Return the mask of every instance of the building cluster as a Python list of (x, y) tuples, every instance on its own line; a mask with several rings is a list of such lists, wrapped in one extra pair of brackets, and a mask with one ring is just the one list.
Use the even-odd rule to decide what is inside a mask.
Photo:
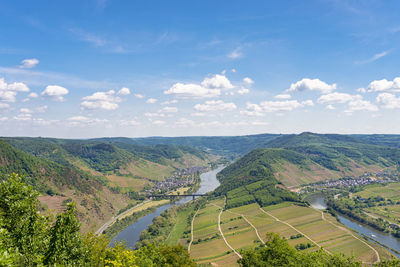
[(200, 166), (195, 166), (187, 168), (181, 169), (180, 169), (176, 171), (168, 178), (163, 181), (160, 181), (154, 182), (154, 186), (150, 189), (144, 191), (148, 194), (163, 192), (167, 192), (174, 189), (181, 187), (186, 187), (192, 185), (194, 182), (195, 174), (198, 173), (205, 171), (208, 167)]
[(385, 183), (390, 182), (399, 181), (399, 175), (387, 172), (374, 172), (370, 173), (366, 173), (357, 177), (347, 176), (338, 180), (332, 180), (308, 185), (313, 188), (340, 187), (352, 187), (361, 186), (374, 183)]

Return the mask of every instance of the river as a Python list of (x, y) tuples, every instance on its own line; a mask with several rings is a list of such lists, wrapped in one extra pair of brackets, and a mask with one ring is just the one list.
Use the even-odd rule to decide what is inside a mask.
[[(396, 238), (389, 234), (381, 232), (367, 225), (358, 222), (346, 216), (341, 215), (337, 214), (339, 221), (347, 227), (357, 231), (359, 235), (363, 235), (367, 237), (371, 241), (380, 245), (382, 244), (392, 249), (391, 252), (400, 259), (400, 240)], [(311, 206), (317, 209), (323, 210), (327, 208), (324, 198), (322, 194), (314, 194), (307, 199)]]
[[(188, 202), (194, 198), (191, 197), (184, 197), (178, 201), (173, 204), (167, 204), (159, 207), (153, 212), (141, 218), (137, 221), (133, 223), (119, 233), (111, 240), (110, 244), (121, 241), (125, 241), (128, 247), (135, 248), (135, 245), (139, 240), (140, 235), (143, 230), (147, 229), (152, 222), (154, 218), (158, 216), (164, 211), (168, 209), (173, 205), (181, 205)], [(204, 194), (212, 191), (217, 188), (220, 184), (216, 177), (217, 173), (221, 171), (225, 167), (218, 167), (218, 168), (201, 174), (200, 177), (201, 181), (199, 189), (195, 192), (198, 194)]]

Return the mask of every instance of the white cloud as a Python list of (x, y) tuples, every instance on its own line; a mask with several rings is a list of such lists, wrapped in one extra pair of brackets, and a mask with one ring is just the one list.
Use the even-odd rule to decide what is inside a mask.
[[(0, 117), (0, 122), (3, 122), (8, 120), (8, 117)], [(0, 106), (1, 107), (1, 105)], [(1, 104), (1, 103), (0, 103)]]
[[(116, 96), (115, 97), (116, 93), (113, 89), (105, 92), (95, 92), (94, 94), (81, 98), (84, 100), (81, 104), (81, 107), (85, 109), (96, 110), (94, 109), (111, 110), (115, 110), (120, 106), (117, 104), (123, 100), (120, 97)], [(117, 93), (118, 95), (119, 93), (122, 89)], [(125, 93), (127, 93), (125, 90), (124, 95)]]
[(239, 47), (235, 49), (227, 55), (228, 58), (233, 59), (237, 59), (242, 57), (244, 55), (241, 52), (241, 48)]
[(261, 113), (264, 111), (263, 110), (259, 105), (251, 103), (246, 103), (246, 110), (240, 111), (240, 114), (250, 116), (262, 116), (265, 114)]
[(174, 99), (175, 100), (165, 101), (160, 104), (162, 105), (167, 105), (174, 104), (178, 103), (178, 100)]
[(36, 108), (35, 107), (35, 112), (42, 113), (43, 113), (47, 110), (48, 106), (46, 105), (42, 105), (44, 106), (40, 106)]
[(326, 106), (326, 109), (331, 110), (335, 110), (336, 108), (332, 105), (330, 104)]
[(119, 125), (124, 126), (137, 126), (141, 124), (142, 123), (138, 122), (134, 119), (130, 120), (120, 120), (118, 121)]
[(373, 62), (379, 59), (388, 55), (389, 53), (390, 55), (390, 51), (384, 51), (380, 53), (378, 53), (374, 55), (370, 58), (369, 59), (355, 62), (357, 64), (364, 64)]
[(141, 99), (145, 97), (144, 95), (140, 94), (134, 94), (135, 97), (139, 99)]
[(130, 95), (130, 89), (125, 87), (124, 87), (120, 89), (117, 94), (120, 95), (124, 96), (129, 95)]
[(165, 91), (164, 90), (164, 94), (171, 94), (177, 96), (175, 97), (184, 98), (210, 98), (219, 96), (222, 92), (218, 89), (208, 89), (200, 85), (196, 84), (191, 84), (175, 83), (169, 90)]
[(146, 103), (151, 104), (153, 104), (157, 102), (158, 100), (154, 98), (150, 98), (146, 100)]
[(235, 104), (233, 103), (227, 103), (221, 100), (212, 100), (210, 101), (206, 101), (205, 104), (196, 104), (194, 107), (195, 110), (200, 111), (231, 111), (237, 108)]
[(258, 121), (254, 121), (250, 123), (252, 124), (250, 125), (259, 126), (266, 126), (270, 124), (267, 122)]
[(336, 89), (336, 84), (332, 84), (330, 85), (318, 79), (314, 79), (304, 78), (302, 80), (295, 82), (297, 83), (292, 83), (290, 87), (286, 92), (305, 91), (318, 91), (321, 93), (326, 94)]
[(37, 93), (33, 92), (31, 93), (26, 97), (31, 98), (38, 98), (39, 96)]
[(210, 77), (206, 77), (200, 84), (190, 83), (186, 84), (182, 83), (176, 83), (168, 90), (164, 91), (164, 94), (171, 94), (177, 97), (182, 98), (208, 98), (217, 97), (221, 95), (221, 90), (229, 90), (235, 88), (230, 81), (225, 75), (216, 74)]
[(25, 113), (29, 114), (33, 113), (33, 111), (27, 108), (22, 108), (19, 110), (21, 113)]
[(47, 97), (55, 101), (57, 101), (61, 102), (65, 100), (64, 97), (64, 96), (68, 94), (70, 92), (65, 88), (60, 86), (54, 85), (48, 85), (45, 90), (41, 92), (41, 95), (45, 97)]
[(178, 108), (174, 107), (168, 107), (168, 106), (163, 108), (158, 112), (172, 113), (176, 113), (178, 112)]
[(357, 100), (361, 100), (363, 96), (359, 95), (351, 95), (346, 93), (342, 93), (334, 92), (332, 93), (324, 95), (323, 95), (316, 101), (320, 104), (328, 104), (345, 103), (351, 101)]
[(100, 124), (108, 122), (109, 121), (105, 119), (91, 118), (83, 116), (74, 116), (67, 119), (69, 127), (70, 126), (85, 126), (89, 125), (89, 126), (93, 125)]
[(384, 91), (391, 92), (400, 92), (400, 77), (396, 77), (393, 81), (389, 81), (385, 79), (380, 80), (376, 80), (370, 83), (368, 87), (368, 92), (386, 92)]
[(20, 68), (34, 68), (39, 62), (39, 60), (35, 58), (31, 58), (33, 59), (24, 59), (21, 63)]
[(23, 83), (19, 82), (15, 82), (11, 84), (8, 84), (7, 89), (7, 90), (11, 91), (22, 92), (28, 92), (31, 90)]
[(361, 93), (365, 93), (368, 91), (366, 89), (361, 87), (362, 88), (358, 88), (357, 91)]
[(400, 108), (400, 98), (396, 97), (394, 94), (388, 93), (382, 93), (378, 95), (376, 99), (379, 104), (382, 105), (383, 108), (389, 109), (393, 109)]
[(240, 95), (248, 94), (249, 93), (249, 89), (245, 88), (243, 88), (237, 91), (239, 92), (236, 92)]
[(377, 106), (373, 104), (370, 101), (358, 99), (356, 100), (350, 101), (348, 104), (348, 109), (344, 111), (347, 113), (352, 113), (355, 111), (377, 111), (379, 110)]
[(13, 102), (17, 101), (16, 100), (16, 98), (17, 92), (13, 91), (0, 91), (0, 101)]
[(215, 75), (210, 77), (206, 77), (202, 82), (201, 85), (206, 88), (213, 89), (217, 89), (226, 90), (234, 88), (234, 87), (226, 76), (217, 74)]
[(279, 94), (277, 95), (273, 98), (280, 99), (290, 99), (291, 97), (291, 95), (289, 94)]
[(306, 106), (314, 106), (314, 104), (312, 100), (304, 100), (306, 101), (302, 101), (301, 104), (301, 105)]
[(16, 82), (9, 84), (6, 82), (4, 78), (0, 78), (0, 101), (12, 102), (16, 102), (16, 97), (18, 92), (29, 92), (30, 90), (26, 84), (20, 82)]
[(14, 120), (19, 121), (30, 121), (32, 119), (32, 115), (28, 113), (24, 113), (13, 117)]
[(247, 77), (246, 76), (243, 80), (243, 82), (247, 83), (248, 84), (254, 84), (254, 82), (251, 78)]
[(297, 108), (303, 107), (304, 105), (300, 103), (296, 100), (287, 100), (285, 101), (265, 101), (260, 103), (260, 106), (264, 112), (269, 112), (286, 111), (290, 111)]

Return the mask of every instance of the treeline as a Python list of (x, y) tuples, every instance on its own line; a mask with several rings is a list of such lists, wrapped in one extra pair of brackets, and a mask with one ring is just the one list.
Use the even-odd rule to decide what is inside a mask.
[(396, 225), (391, 224), (387, 221), (380, 218), (374, 218), (366, 214), (363, 210), (365, 208), (372, 207), (376, 205), (380, 202), (385, 201), (385, 199), (381, 197), (370, 198), (365, 201), (361, 201), (360, 199), (356, 198), (351, 198), (343, 197), (335, 200), (332, 196), (326, 197), (326, 203), (328, 207), (341, 213), (364, 224), (366, 224), (380, 231), (384, 232), (388, 232), (396, 237), (400, 237), (400, 228)]
[[(290, 267), (307, 266), (318, 266), (335, 267), (339, 266), (346, 267), (361, 267), (362, 263), (353, 259), (353, 258), (338, 254), (331, 254), (322, 249), (311, 252), (306, 252), (300, 251), (304, 248), (312, 246), (307, 244), (298, 247), (299, 251), (289, 245), (286, 239), (280, 238), (278, 234), (272, 233), (267, 233), (265, 246), (263, 245), (255, 249), (247, 250), (241, 252), (243, 258), (238, 261), (241, 266), (246, 267), (285, 266)], [(397, 259), (388, 261), (380, 262), (373, 266), (400, 266), (400, 261)]]
[[(165, 242), (169, 235), (172, 229), (177, 222), (177, 215), (185, 210), (189, 209), (193, 210), (187, 215), (186, 222), (186, 227), (190, 229), (191, 222), (196, 210), (197, 210), (205, 206), (206, 199), (202, 198), (195, 201), (181, 206), (174, 206), (169, 209), (162, 212), (158, 217), (154, 218), (151, 225), (145, 230), (143, 230), (140, 236), (139, 241), (136, 245), (138, 248), (155, 242), (160, 243)], [(190, 234), (190, 231), (183, 233), (186, 234)]]
[(74, 203), (68, 204), (66, 211), (54, 217), (46, 215), (41, 215), (38, 211), (38, 192), (24, 183), (19, 175), (13, 174), (0, 183), (0, 266), (112, 266), (196, 266), (182, 246), (170, 246), (150, 244), (134, 251), (127, 248), (121, 243), (112, 248), (108, 248), (109, 240), (104, 236), (97, 236), (90, 234), (81, 235), (80, 226)]

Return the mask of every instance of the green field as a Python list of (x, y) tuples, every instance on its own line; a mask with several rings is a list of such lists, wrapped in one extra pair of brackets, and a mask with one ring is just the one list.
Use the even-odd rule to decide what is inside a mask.
[[(229, 245), (239, 253), (243, 249), (253, 248), (263, 244), (267, 232), (275, 232), (286, 238), (292, 246), (303, 243), (313, 243), (312, 247), (303, 251), (313, 251), (321, 247), (330, 253), (342, 253), (348, 256), (352, 256), (366, 263), (374, 263), (378, 258), (377, 253), (381, 259), (389, 258), (388, 253), (366, 242), (340, 224), (330, 215), (308, 207), (299, 206), (289, 202), (266, 207), (261, 209), (259, 205), (255, 203), (223, 211), (221, 215), (221, 229)], [(194, 239), (197, 243), (192, 245), (190, 253), (197, 263), (202, 263), (232, 266), (237, 261), (238, 257), (227, 245), (219, 234), (218, 225), (218, 216), (224, 203), (222, 199), (209, 202), (205, 208), (200, 209), (194, 220)], [(290, 238), (299, 234), (303, 235), (298, 238)]]

